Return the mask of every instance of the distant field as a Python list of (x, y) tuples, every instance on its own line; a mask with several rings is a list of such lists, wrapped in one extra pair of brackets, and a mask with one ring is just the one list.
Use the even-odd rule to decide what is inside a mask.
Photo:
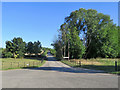
[(44, 62), (45, 64), (45, 60), (35, 59), (30, 58), (32, 59), (27, 59), (23, 58), (25, 59), (21, 59), (7, 58), (0, 58), (0, 61), (2, 61), (2, 70), (12, 69), (16, 69), (28, 67), (38, 67), (42, 65)]
[(82, 59), (73, 59), (69, 61), (68, 60), (64, 60), (60, 61), (62, 62), (73, 67), (78, 67), (91, 69), (102, 70), (103, 70), (109, 73), (116, 73), (120, 73), (120, 72), (117, 72), (115, 69), (115, 61), (120, 62), (120, 59), (106, 59), (98, 58), (96, 59), (86, 59), (88, 60)]

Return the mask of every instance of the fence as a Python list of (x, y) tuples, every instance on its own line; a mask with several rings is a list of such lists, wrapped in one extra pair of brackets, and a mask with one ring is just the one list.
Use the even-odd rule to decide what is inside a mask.
[(2, 69), (16, 68), (27, 67), (32, 67), (40, 65), (43, 61), (43, 60), (39, 61), (35, 61), (21, 62), (2, 62)]
[(116, 60), (112, 61), (106, 60), (108, 61), (99, 61), (95, 59), (93, 60), (77, 60), (73, 59), (71, 60), (63, 60), (63, 62), (71, 66), (75, 67), (79, 67), (88, 68), (99, 69), (108, 71), (112, 72), (113, 71), (120, 71), (120, 61)]

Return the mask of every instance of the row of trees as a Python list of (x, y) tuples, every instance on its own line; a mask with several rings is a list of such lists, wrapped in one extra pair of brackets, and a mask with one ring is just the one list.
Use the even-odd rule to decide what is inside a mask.
[(56, 55), (56, 50), (51, 48), (42, 47), (42, 50), (47, 51), (49, 51), (52, 55)]
[(34, 54), (37, 56), (38, 56), (38, 53), (42, 53), (41, 52), (42, 47), (41, 42), (37, 41), (38, 42), (35, 41), (34, 43), (30, 42), (29, 41), (26, 45), (26, 53), (31, 54), (29, 55)]
[(120, 42), (120, 40), (118, 37), (118, 31), (120, 31), (120, 27), (119, 27), (114, 24), (113, 25), (113, 20), (111, 20), (109, 15), (105, 15), (101, 13), (98, 13), (96, 10), (90, 9), (87, 10), (82, 8), (81, 9), (71, 12), (70, 16), (66, 17), (65, 20), (64, 25), (63, 23), (58, 31), (59, 31), (58, 39), (54, 41), (53, 45), (55, 50), (56, 50), (56, 56), (60, 58), (67, 56), (71, 58), (91, 58), (102, 57), (106, 57), (113, 58), (118, 57), (118, 53), (120, 52), (120, 47), (118, 47), (118, 39)]
[(25, 54), (26, 53), (30, 54), (30, 55), (34, 53), (37, 57), (38, 53), (42, 52), (41, 51), (41, 44), (38, 40), (37, 42), (35, 41), (34, 43), (30, 42), (26, 43), (27, 42), (24, 42), (22, 38), (18, 37), (19, 38), (14, 38), (14, 39), (10, 41), (6, 41), (6, 49), (3, 49), (2, 52), (2, 57), (11, 57), (18, 58), (16, 57), (23, 58)]

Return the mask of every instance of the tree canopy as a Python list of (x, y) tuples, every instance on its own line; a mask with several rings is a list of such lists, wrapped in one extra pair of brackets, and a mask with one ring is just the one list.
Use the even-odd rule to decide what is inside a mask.
[(59, 30), (58, 40), (54, 41), (54, 45), (53, 45), (56, 51), (56, 54), (61, 52), (61, 54), (58, 54), (62, 57), (63, 56), (68, 56), (67, 53), (70, 55), (70, 58), (89, 58), (104, 57), (108, 57), (113, 58), (118, 56), (118, 26), (114, 25), (112, 20), (111, 20), (109, 15), (104, 15), (103, 13), (99, 13), (95, 10), (91, 9), (86, 10), (86, 9), (81, 8), (78, 10), (74, 11), (70, 13), (70, 16), (66, 17), (65, 20), (64, 24), (62, 24)]
[(40, 53), (41, 52), (41, 48), (42, 46), (40, 41), (35, 42), (37, 41), (35, 41), (33, 44), (31, 41), (27, 43), (23, 41), (23, 39), (19, 37), (18, 38), (14, 37), (16, 38), (12, 38), (14, 39), (10, 41), (6, 41), (6, 49), (2, 50), (2, 53), (3, 57), (12, 57), (17, 58), (18, 57), (23, 58), (25, 54), (26, 53), (31, 54), (29, 55), (34, 54), (37, 56), (39, 52)]
[(19, 57), (23, 57), (25, 52), (25, 47), (26, 43), (24, 42), (22, 38), (18, 37), (19, 38), (14, 38), (14, 39), (10, 41), (6, 41), (6, 50), (7, 52), (11, 52), (16, 59), (17, 55)]

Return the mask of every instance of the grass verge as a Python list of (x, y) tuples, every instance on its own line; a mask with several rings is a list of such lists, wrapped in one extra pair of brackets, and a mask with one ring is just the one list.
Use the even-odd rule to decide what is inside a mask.
[(107, 73), (116, 74), (120, 75), (120, 71), (116, 71), (115, 68), (115, 61), (117, 60), (113, 59), (92, 59), (86, 60), (80, 59), (82, 60), (69, 60), (71, 61), (65, 60), (61, 60), (61, 62), (68, 65), (72, 67), (78, 67), (90, 69), (98, 70), (102, 70), (106, 72)]
[(39, 67), (43, 65), (44, 64), (46, 60), (32, 59), (16, 59), (16, 60), (12, 58), (3, 58), (1, 59), (0, 59), (2, 62), (2, 69), (0, 70), (4, 70), (17, 69), (30, 68), (32, 68)]

